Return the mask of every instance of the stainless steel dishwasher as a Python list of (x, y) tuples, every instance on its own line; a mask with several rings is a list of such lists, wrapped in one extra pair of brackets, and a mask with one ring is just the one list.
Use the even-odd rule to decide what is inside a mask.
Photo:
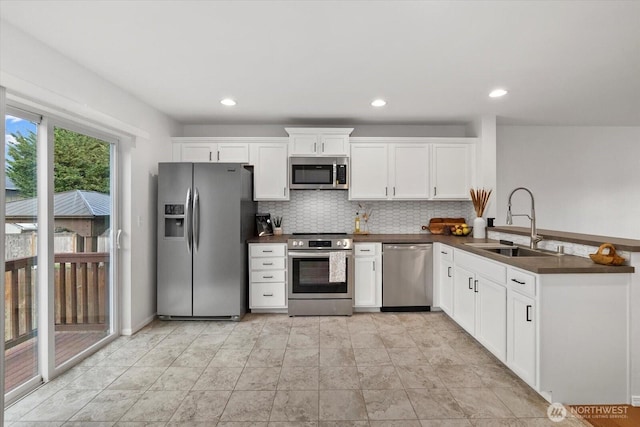
[(433, 262), (432, 258), (433, 244), (383, 244), (383, 272), (382, 311), (429, 311), (433, 301)]

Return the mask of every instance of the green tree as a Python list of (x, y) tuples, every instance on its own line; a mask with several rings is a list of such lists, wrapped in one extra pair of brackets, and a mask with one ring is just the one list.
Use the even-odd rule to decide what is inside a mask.
[[(110, 148), (109, 144), (100, 140), (62, 128), (54, 128), (54, 193), (75, 190), (89, 190), (108, 194), (110, 187)], [(7, 163), (7, 173), (24, 197), (34, 197), (36, 193), (36, 136), (32, 131), (26, 137), (20, 133), (13, 134), (17, 143), (9, 147)]]

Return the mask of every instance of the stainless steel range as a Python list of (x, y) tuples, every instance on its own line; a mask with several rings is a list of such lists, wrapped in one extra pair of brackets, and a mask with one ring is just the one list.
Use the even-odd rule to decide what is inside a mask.
[(354, 283), (353, 240), (345, 234), (294, 234), (288, 241), (288, 315), (293, 316), (316, 315), (352, 315), (352, 307)]

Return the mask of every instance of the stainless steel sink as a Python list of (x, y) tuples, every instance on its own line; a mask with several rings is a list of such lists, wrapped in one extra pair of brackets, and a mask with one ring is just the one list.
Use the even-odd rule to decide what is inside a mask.
[(533, 250), (522, 246), (512, 245), (508, 245), (497, 243), (465, 243), (466, 245), (507, 257), (549, 257), (558, 256), (555, 253), (538, 250)]

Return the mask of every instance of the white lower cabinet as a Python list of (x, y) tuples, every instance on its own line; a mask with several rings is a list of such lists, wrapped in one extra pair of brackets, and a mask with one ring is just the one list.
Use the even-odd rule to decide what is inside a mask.
[(354, 243), (354, 273), (355, 279), (353, 307), (357, 309), (359, 308), (366, 309), (380, 309), (382, 301), (382, 243)]
[(507, 299), (507, 290), (505, 285), (506, 275), (506, 268), (501, 265), (461, 251), (456, 250), (454, 257), (454, 320), (502, 361), (506, 361)]
[[(455, 248), (453, 252), (454, 271), (453, 286), (453, 319), (487, 349), (502, 361), (517, 375), (550, 402), (561, 402), (565, 404), (604, 404), (629, 403), (628, 385), (629, 369), (626, 362), (629, 352), (628, 295), (631, 281), (630, 274), (535, 274)], [(440, 258), (439, 288), (441, 305), (446, 298), (443, 291), (450, 280), (445, 271), (447, 261)]]
[(475, 295), (473, 291), (473, 282), (475, 274), (469, 270), (455, 264), (454, 271), (454, 279), (453, 302), (455, 307), (454, 320), (471, 335), (475, 335)]
[(454, 251), (451, 247), (441, 244), (436, 244), (434, 253), (436, 258), (434, 265), (438, 265), (438, 276), (439, 280), (436, 280), (438, 293), (439, 308), (452, 317), (454, 316), (453, 292), (454, 286), (454, 272), (453, 255)]
[(535, 311), (536, 305), (534, 299), (514, 291), (509, 291), (508, 304), (508, 313), (509, 319), (507, 323), (508, 327), (508, 355), (507, 359), (510, 367), (514, 372), (529, 384), (536, 384), (536, 328)]
[(255, 243), (249, 244), (249, 308), (264, 311), (281, 311), (287, 308), (287, 303), (286, 244), (274, 243)]
[(474, 288), (476, 293), (476, 337), (484, 346), (501, 360), (506, 360), (506, 335), (505, 335), (507, 324), (507, 290), (505, 286), (479, 276)]

